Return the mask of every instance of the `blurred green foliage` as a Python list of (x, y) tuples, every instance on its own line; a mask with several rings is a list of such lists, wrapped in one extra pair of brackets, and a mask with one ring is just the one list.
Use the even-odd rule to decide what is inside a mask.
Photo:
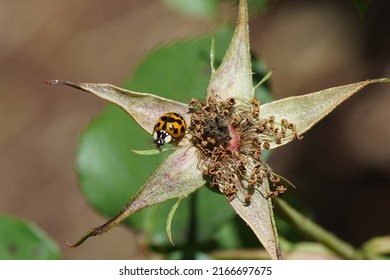
[(33, 223), (3, 215), (0, 215), (0, 259), (5, 260), (37, 260), (59, 259), (61, 254), (58, 245), (49, 236)]
[(355, 7), (361, 19), (364, 19), (368, 11), (369, 7), (371, 1), (369, 0), (351, 0), (352, 3)]
[[(162, 0), (166, 5), (183, 13), (191, 16), (199, 18), (206, 19), (214, 17), (218, 14), (220, 6), (222, 2), (231, 3), (238, 5), (238, 0), (185, 0)], [(251, 14), (263, 11), (266, 8), (269, 1), (267, 0), (248, 0), (248, 9)]]

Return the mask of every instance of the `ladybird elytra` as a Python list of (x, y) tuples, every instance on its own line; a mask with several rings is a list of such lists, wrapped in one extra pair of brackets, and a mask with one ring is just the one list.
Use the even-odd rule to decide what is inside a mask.
[(154, 142), (159, 150), (160, 147), (166, 143), (171, 143), (169, 142), (173, 141), (177, 144), (184, 136), (187, 128), (186, 123), (184, 119), (180, 114), (174, 112), (170, 112), (163, 115), (157, 120), (153, 130), (153, 134)]

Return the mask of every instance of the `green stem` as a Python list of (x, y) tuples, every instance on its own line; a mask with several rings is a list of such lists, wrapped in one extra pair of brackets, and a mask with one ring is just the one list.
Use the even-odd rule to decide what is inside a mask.
[(321, 243), (333, 251), (341, 257), (345, 259), (350, 259), (350, 260), (358, 258), (358, 255), (355, 249), (349, 244), (345, 242), (312, 221), (298, 212), (290, 206), (284, 201), (276, 197), (275, 201), (279, 209), (291, 223), (306, 235), (316, 241)]

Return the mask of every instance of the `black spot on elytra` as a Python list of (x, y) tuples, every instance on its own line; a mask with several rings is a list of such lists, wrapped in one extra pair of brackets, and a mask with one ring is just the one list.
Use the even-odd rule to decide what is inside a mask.
[(182, 123), (181, 119), (178, 119), (170, 117), (170, 118), (167, 119), (167, 122), (172, 123), (178, 123), (180, 126)]
[(167, 124), (165, 121), (160, 129), (161, 130), (167, 130)]
[(161, 125), (161, 122), (157, 122), (159, 123), (156, 123), (154, 127), (154, 131), (159, 130)]

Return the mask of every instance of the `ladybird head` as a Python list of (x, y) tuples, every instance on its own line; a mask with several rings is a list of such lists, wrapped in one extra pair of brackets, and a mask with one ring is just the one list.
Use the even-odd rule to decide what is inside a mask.
[(157, 146), (157, 148), (159, 148), (166, 143), (167, 143), (171, 142), (172, 138), (172, 137), (169, 133), (164, 130), (158, 130), (153, 133), (154, 142)]

